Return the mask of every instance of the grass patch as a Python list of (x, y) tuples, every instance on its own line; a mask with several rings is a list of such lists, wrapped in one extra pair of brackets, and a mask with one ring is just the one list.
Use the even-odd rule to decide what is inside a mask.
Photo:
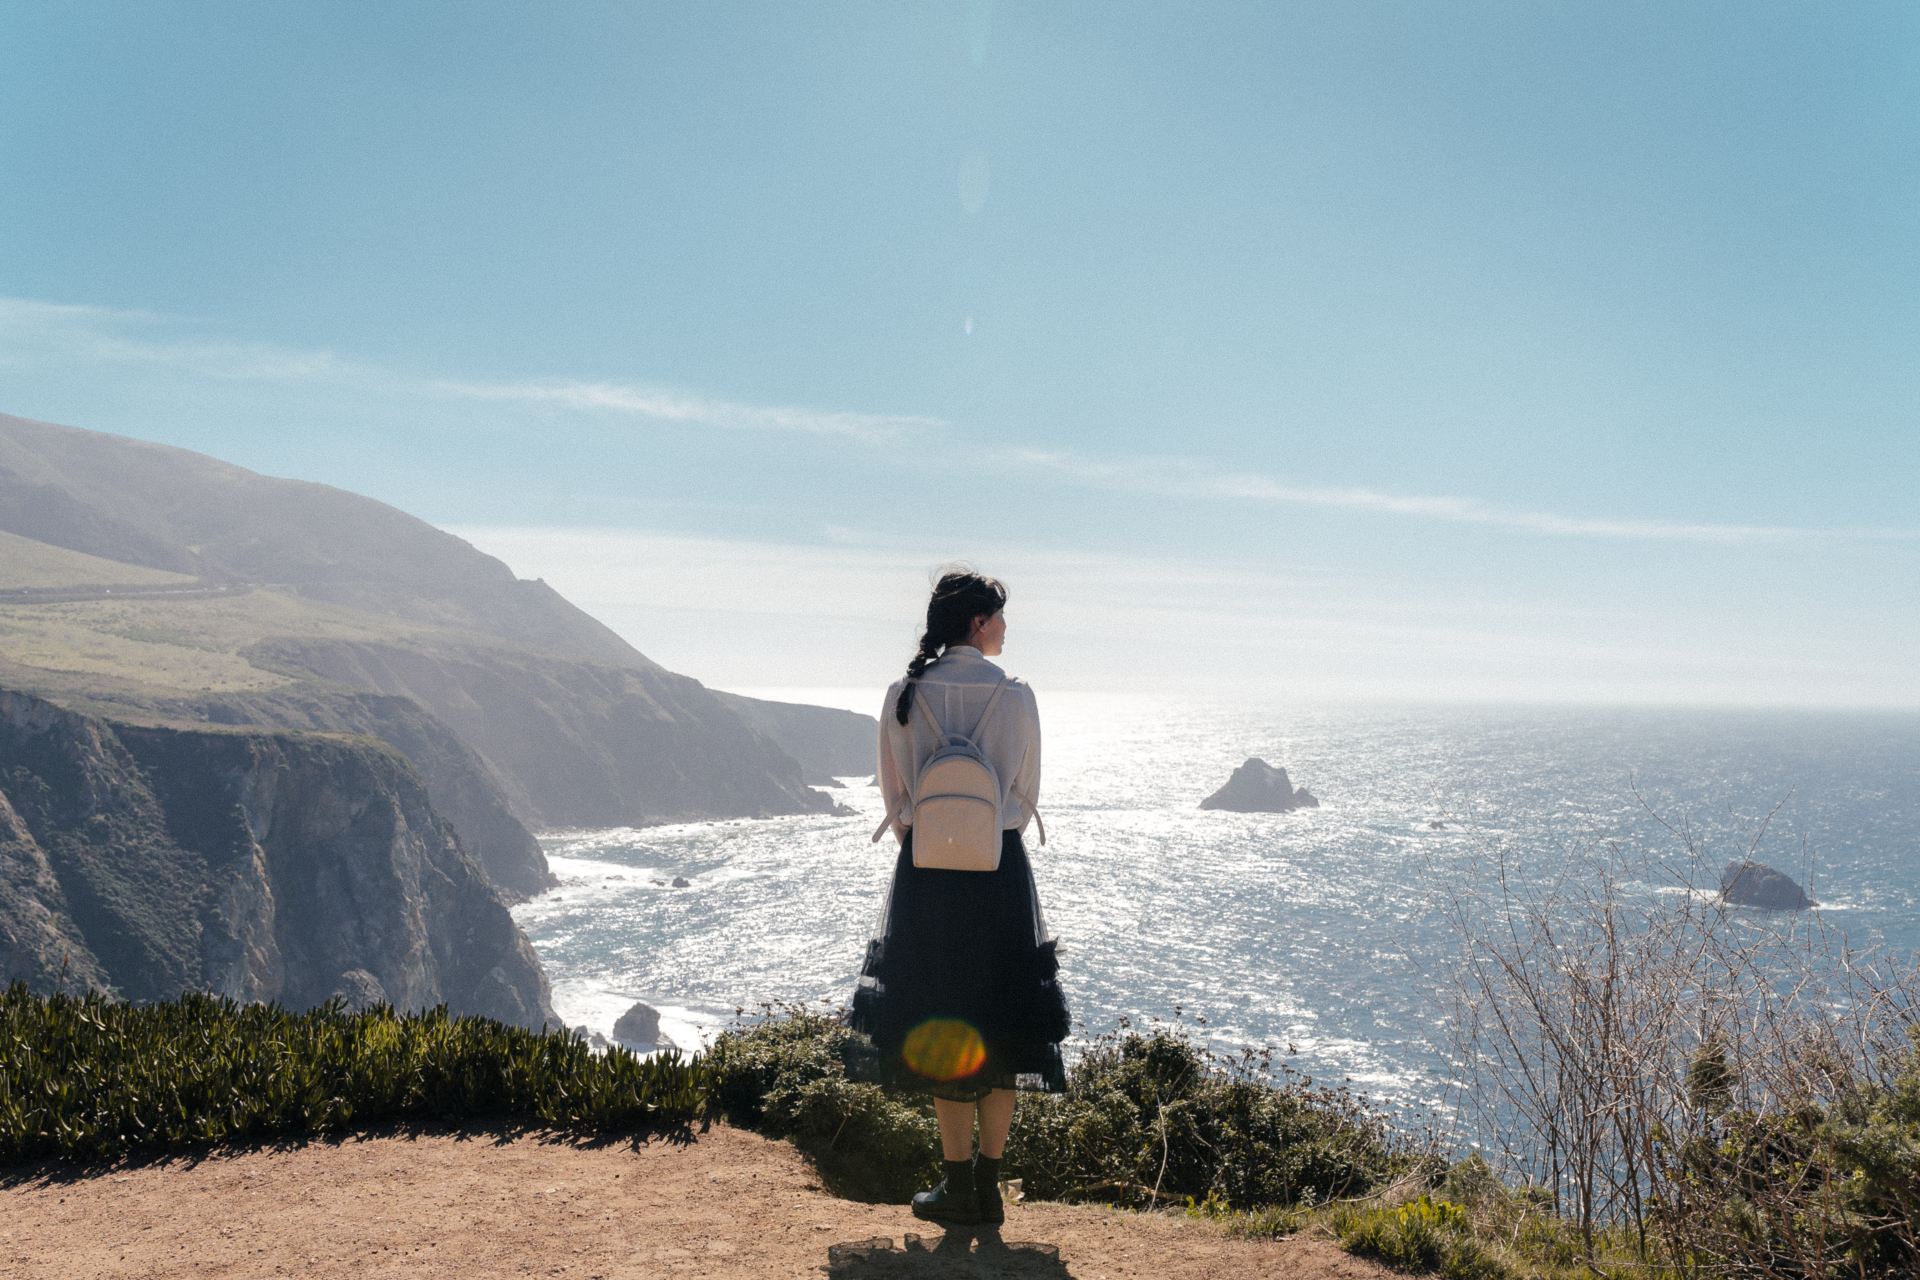
[(465, 633), (436, 632), (424, 625), (263, 587), (235, 595), (193, 598), (130, 597), (51, 603), (0, 601), (0, 617), (7, 625), (0, 637), (0, 658), (35, 671), (37, 688), (83, 694), (126, 688), (150, 693), (257, 692), (285, 686), (302, 676), (254, 660), (247, 650), (267, 639), (284, 636), (405, 643), (414, 636), (446, 641), (444, 647), (473, 642)]
[(0, 530), (0, 589), (88, 588), (122, 586), (191, 585), (195, 580), (191, 575), (125, 563), (54, 545)]
[(1474, 1236), (1471, 1222), (1464, 1207), (1424, 1195), (1399, 1206), (1339, 1206), (1327, 1211), (1326, 1225), (1347, 1251), (1403, 1270), (1439, 1273), (1446, 1280), (1507, 1280), (1515, 1274)]

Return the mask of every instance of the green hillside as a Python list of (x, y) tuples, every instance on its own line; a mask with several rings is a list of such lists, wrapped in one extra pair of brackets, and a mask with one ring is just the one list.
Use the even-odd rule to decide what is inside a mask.
[[(832, 806), (807, 780), (848, 769), (848, 743), (872, 736), (842, 712), (720, 698), (693, 679), (666, 671), (541, 582), (518, 579), (506, 565), (455, 536), (385, 504), (327, 486), (265, 476), (180, 448), (0, 415), (0, 552), (0, 684), (125, 722), (368, 731), (408, 754), (434, 744), (415, 766), (466, 797), (496, 831), (505, 811), (526, 827), (608, 825), (824, 811)], [(443, 727), (432, 729), (367, 695), (406, 700)]]
[(196, 581), (189, 575), (133, 565), (55, 546), (10, 533), (0, 532), (0, 592), (70, 588), (182, 586)]

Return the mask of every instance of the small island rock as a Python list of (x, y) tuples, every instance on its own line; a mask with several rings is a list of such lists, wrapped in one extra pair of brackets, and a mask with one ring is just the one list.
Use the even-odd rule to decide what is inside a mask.
[(690, 887), (690, 881), (686, 878), (682, 876), (675, 876), (672, 880), (671, 887), (678, 888)]
[(1797, 882), (1779, 871), (1756, 861), (1729, 862), (1723, 874), (1720, 887), (1723, 898), (1729, 903), (1772, 910), (1799, 910), (1813, 906), (1814, 902)]
[(625, 1046), (646, 1049), (674, 1047), (660, 1032), (658, 1011), (643, 1002), (637, 1002), (617, 1020), (613, 1028), (613, 1041)]
[(1250, 758), (1237, 769), (1224, 786), (1201, 802), (1202, 809), (1222, 809), (1240, 812), (1284, 812), (1306, 807), (1318, 807), (1319, 801), (1308, 790), (1294, 788), (1284, 768), (1277, 768), (1258, 758)]

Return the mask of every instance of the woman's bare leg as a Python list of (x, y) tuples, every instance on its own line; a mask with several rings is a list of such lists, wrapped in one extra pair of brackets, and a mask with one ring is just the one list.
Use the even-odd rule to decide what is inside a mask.
[(936, 1097), (934, 1102), (940, 1133), (944, 1159), (951, 1161), (970, 1161), (972, 1156), (975, 1104)]
[(995, 1089), (978, 1103), (980, 1125), (979, 1150), (981, 1155), (990, 1159), (999, 1159), (1002, 1155), (1011, 1125), (1017, 1095), (1013, 1089)]

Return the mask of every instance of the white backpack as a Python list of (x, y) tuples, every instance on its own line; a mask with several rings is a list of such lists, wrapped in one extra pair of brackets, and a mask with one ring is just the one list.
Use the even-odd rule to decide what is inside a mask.
[[(996, 770), (977, 742), (1007, 682), (1003, 675), (970, 733), (964, 736), (943, 730), (922, 695), (914, 697), (939, 743), (920, 767), (911, 792), (912, 861), (916, 867), (991, 872), (999, 866), (1002, 840), (1000, 820), (1002, 789)], [(890, 809), (871, 839), (877, 843), (896, 816)]]

